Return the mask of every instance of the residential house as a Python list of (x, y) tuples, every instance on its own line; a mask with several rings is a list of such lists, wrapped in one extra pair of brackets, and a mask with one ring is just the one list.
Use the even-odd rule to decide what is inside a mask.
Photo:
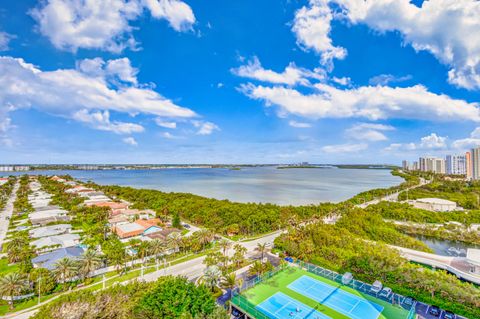
[(69, 213), (65, 210), (61, 209), (53, 209), (49, 210), (37, 211), (29, 214), (29, 218), (33, 226), (34, 225), (45, 225), (52, 222), (63, 221), (69, 221), (70, 217), (67, 214)]
[(122, 239), (139, 236), (143, 234), (148, 229), (150, 234), (155, 230), (159, 231), (163, 229), (157, 226), (161, 224), (161, 222), (159, 219), (152, 219), (148, 220), (138, 220), (134, 222), (129, 223), (117, 224), (112, 227), (112, 231), (114, 232)]
[(57, 235), (45, 237), (40, 238), (31, 242), (30, 241), (30, 245), (35, 247), (38, 250), (48, 250), (54, 248), (64, 248), (76, 246), (80, 243), (80, 236), (77, 234), (60, 234), (62, 235)]
[(63, 234), (70, 233), (72, 226), (69, 224), (56, 224), (48, 226), (47, 226), (31, 229), (29, 232), (29, 236), (32, 238), (37, 238), (53, 236)]
[(134, 222), (133, 223), (129, 223), (117, 225), (113, 227), (112, 228), (113, 233), (114, 232), (122, 239), (138, 236), (142, 234), (145, 229), (146, 228)]
[(69, 247), (65, 248), (61, 248), (38, 256), (32, 259), (32, 263), (34, 268), (45, 268), (49, 270), (53, 270), (55, 268), (55, 264), (60, 260), (64, 258), (67, 258), (72, 260), (76, 260), (80, 259), (84, 252), (84, 249), (80, 247)]
[(89, 204), (86, 205), (88, 206), (107, 207), (111, 209), (112, 210), (118, 210), (127, 209), (129, 205), (129, 204), (121, 202), (105, 201), (101, 202), (100, 202)]

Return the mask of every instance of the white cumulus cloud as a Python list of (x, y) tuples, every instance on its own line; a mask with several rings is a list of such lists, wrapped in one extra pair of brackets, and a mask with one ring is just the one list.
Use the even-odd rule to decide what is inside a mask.
[(140, 17), (147, 9), (155, 19), (166, 19), (175, 30), (182, 31), (189, 29), (195, 21), (194, 13), (187, 4), (178, 0), (52, 0), (40, 1), (39, 6), (31, 10), (30, 14), (38, 22), (38, 29), (41, 34), (47, 37), (56, 48), (64, 50), (76, 51), (80, 48), (91, 49), (99, 49), (117, 53), (127, 48), (136, 49), (137, 43), (132, 34), (133, 27), (129, 24)]
[(137, 146), (138, 144), (136, 140), (134, 139), (136, 138), (131, 137), (127, 137), (122, 139), (124, 143), (129, 144), (127, 145)]
[(198, 129), (196, 134), (201, 135), (209, 135), (213, 133), (215, 131), (221, 129), (215, 124), (210, 122), (196, 121), (192, 121), (192, 124)]
[(346, 130), (346, 135), (351, 138), (359, 140), (372, 141), (383, 141), (388, 139), (383, 132), (388, 131), (394, 130), (394, 127), (388, 125), (372, 123), (359, 123)]
[(444, 94), (438, 94), (430, 92), (422, 84), (409, 87), (365, 86), (349, 89), (340, 89), (327, 84), (319, 83), (314, 85), (315, 91), (309, 95), (291, 88), (280, 86), (267, 86), (247, 84), (241, 86), (241, 91), (251, 98), (264, 101), (267, 106), (275, 105), (279, 107), (282, 114), (287, 113), (314, 119), (323, 118), (363, 118), (374, 120), (395, 118), (400, 119), (412, 119), (434, 121), (452, 121), (459, 120), (480, 122), (480, 116), (479, 103), (469, 103), (463, 100), (452, 98)]
[(155, 121), (158, 126), (171, 129), (175, 129), (177, 127), (177, 123), (176, 122), (168, 121), (164, 121), (164, 120), (160, 118), (156, 118)]
[(313, 72), (309, 70), (297, 67), (294, 63), (290, 63), (283, 72), (280, 73), (275, 71), (263, 68), (258, 58), (255, 55), (247, 64), (231, 70), (233, 74), (238, 76), (276, 84), (284, 84), (292, 86), (295, 85), (300, 84), (304, 85), (309, 84), (308, 78), (313, 78), (319, 80), (325, 77), (323, 70), (319, 69), (314, 70)]
[(447, 137), (440, 136), (435, 133), (431, 133), (430, 135), (425, 136), (421, 138), (419, 142), (415, 143), (414, 142), (406, 143), (393, 143), (388, 146), (384, 149), (387, 151), (430, 151), (443, 150), (448, 148), (447, 141)]
[[(111, 120), (111, 112), (125, 113), (133, 116), (139, 113), (160, 117), (175, 118), (190, 118), (195, 117), (196, 113), (189, 109), (177, 105), (165, 98), (154, 90), (134, 85), (137, 81), (128, 59), (113, 60), (105, 61), (96, 59), (77, 63), (77, 69), (62, 69), (51, 71), (43, 71), (35, 66), (20, 59), (5, 56), (0, 58), (0, 123), (4, 123), (11, 111), (18, 109), (25, 109), (32, 108), (53, 115), (72, 119), (86, 124), (96, 129), (105, 130), (126, 134), (143, 131), (143, 127), (138, 124)], [(126, 67), (124, 71), (120, 66)]]
[(470, 0), (438, 0), (424, 1), (419, 7), (407, 0), (331, 0), (343, 7), (343, 16), (350, 22), (354, 24), (365, 24), (374, 30), (381, 32), (395, 31), (402, 35), (405, 43), (410, 44), (416, 51), (427, 51), (434, 55), (439, 61), (451, 68), (448, 74), (449, 81), (455, 85), (469, 89), (480, 89), (480, 39), (479, 35), (480, 25), (480, 1)]
[(295, 14), (292, 30), (295, 34), (297, 39), (297, 43), (302, 47), (306, 49), (312, 49), (321, 56), (321, 63), (331, 68), (333, 59), (343, 59), (347, 55), (347, 51), (344, 48), (333, 45), (333, 42), (330, 36), (331, 27), (331, 23), (333, 16), (328, 0), (309, 0), (309, 6), (305, 6), (298, 10)]
[(478, 147), (480, 146), (480, 127), (476, 127), (470, 134), (469, 137), (461, 139), (456, 139), (458, 140), (453, 141), (452, 146), (453, 148), (458, 149), (466, 150), (466, 149)]

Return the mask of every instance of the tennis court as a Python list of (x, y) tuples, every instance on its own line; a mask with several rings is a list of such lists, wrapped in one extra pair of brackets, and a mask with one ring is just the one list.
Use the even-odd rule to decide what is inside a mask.
[(283, 319), (287, 318), (298, 319), (331, 319), (331, 318), (280, 292), (278, 292), (257, 306), (257, 310), (258, 309), (269, 317), (273, 319)]
[[(288, 319), (293, 318), (300, 319), (304, 318), (310, 319), (405, 319), (410, 315), (408, 311), (401, 307), (358, 291), (352, 288), (307, 271), (298, 267), (286, 267), (285, 269), (243, 291), (233, 303), (250, 313), (252, 317), (259, 319), (269, 318), (274, 319)], [(301, 311), (297, 312), (298, 307)], [(304, 314), (312, 314), (307, 316)]]
[(290, 284), (288, 288), (293, 290), (318, 302), (329, 307), (350, 318), (357, 319), (377, 319), (383, 310), (383, 307), (371, 301), (366, 300), (358, 296), (310, 277), (304, 275)]

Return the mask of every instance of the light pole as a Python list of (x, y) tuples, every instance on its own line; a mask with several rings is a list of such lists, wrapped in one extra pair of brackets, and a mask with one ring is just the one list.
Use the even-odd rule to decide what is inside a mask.
[(41, 287), (40, 289), (41, 283), (41, 275), (38, 280), (38, 305), (40, 304), (41, 300)]

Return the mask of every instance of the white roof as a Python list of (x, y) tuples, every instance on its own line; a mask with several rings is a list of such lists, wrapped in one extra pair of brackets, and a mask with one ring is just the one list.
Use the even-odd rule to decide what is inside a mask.
[(41, 199), (39, 200), (34, 200), (30, 201), (31, 204), (33, 208), (48, 206), (50, 204), (51, 200), (49, 199)]
[(115, 227), (123, 232), (129, 232), (146, 229), (144, 227), (136, 223), (126, 223), (128, 224), (124, 224), (118, 225)]
[(77, 234), (61, 234), (63, 235), (58, 235), (46, 237), (41, 238), (31, 242), (30, 245), (34, 246), (37, 248), (42, 248), (47, 246), (60, 245), (61, 248), (75, 246), (80, 238), (81, 237)]
[(452, 205), (456, 205), (456, 203), (452, 201), (447, 200), (438, 198), (420, 198), (415, 201), (420, 202), (435, 204)]
[(470, 261), (472, 262), (480, 265), (480, 249), (468, 248), (467, 250), (467, 254), (466, 258)]
[(53, 209), (51, 210), (37, 211), (29, 214), (29, 218), (31, 219), (35, 219), (53, 217), (65, 215), (67, 214), (67, 211), (62, 209)]
[(55, 224), (57, 225), (53, 225), (36, 228), (29, 231), (29, 235), (33, 238), (37, 238), (56, 235), (64, 233), (70, 230), (73, 227), (69, 224)]

